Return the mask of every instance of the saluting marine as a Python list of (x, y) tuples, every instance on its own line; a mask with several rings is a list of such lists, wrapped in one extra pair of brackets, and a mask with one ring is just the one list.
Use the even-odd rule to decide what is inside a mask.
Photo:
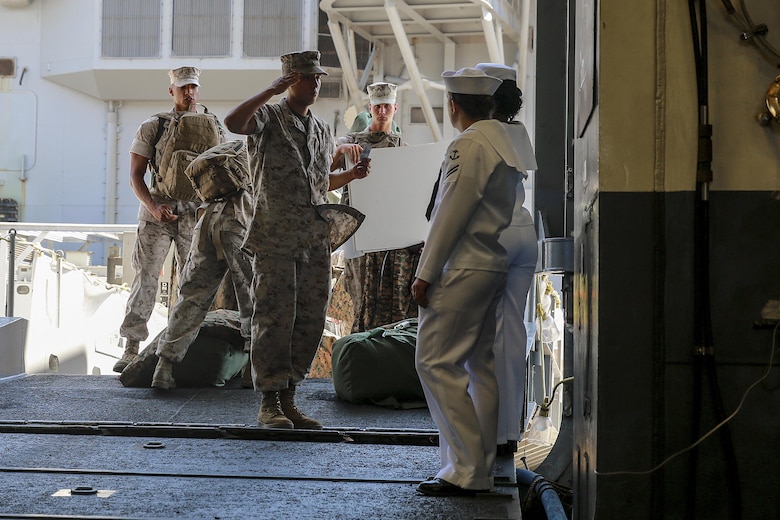
[[(249, 225), (244, 246), (253, 256), (253, 293), (254, 309), (252, 321), (251, 359), (255, 389), (263, 393), (258, 419), (260, 427), (321, 429), (321, 423), (301, 412), (294, 403), (296, 388), (306, 377), (320, 342), (324, 327), (329, 296), (331, 247), (329, 223), (317, 211), (327, 203), (326, 192), (368, 175), (369, 165), (362, 162), (343, 172), (329, 173), (335, 146), (328, 124), (308, 110), (318, 97), (322, 76), (328, 72), (319, 65), (319, 51), (304, 51), (281, 55), (282, 73), (269, 87), (238, 105), (225, 119), (226, 127), (234, 133), (248, 135), (247, 139), (253, 186), (253, 218)], [(289, 95), (276, 103), (269, 103), (272, 97), (285, 92)]]

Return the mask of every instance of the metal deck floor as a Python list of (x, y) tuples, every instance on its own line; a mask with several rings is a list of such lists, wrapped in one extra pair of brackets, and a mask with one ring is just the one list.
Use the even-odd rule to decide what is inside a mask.
[(434, 498), (417, 495), (415, 485), (438, 470), (439, 460), (436, 431), (427, 410), (389, 410), (373, 406), (360, 406), (338, 401), (330, 379), (307, 380), (298, 391), (298, 406), (326, 425), (322, 432), (266, 430), (255, 427), (260, 394), (240, 388), (235, 380), (223, 388), (182, 388), (166, 392), (140, 388), (124, 388), (116, 376), (31, 375), (0, 380), (0, 518), (121, 518), (272, 519), (291, 518), (326, 519), (520, 519), (521, 514), (511, 457), (497, 461), (496, 492), (471, 498)]

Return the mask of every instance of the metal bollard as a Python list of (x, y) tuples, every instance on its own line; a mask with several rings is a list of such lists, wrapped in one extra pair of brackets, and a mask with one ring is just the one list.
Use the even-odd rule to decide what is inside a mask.
[(14, 313), (15, 276), (16, 278), (15, 267), (15, 244), (17, 231), (13, 228), (9, 230), (9, 250), (8, 267), (9, 265), (8, 274), (7, 292), (6, 309), (6, 317), (13, 317)]

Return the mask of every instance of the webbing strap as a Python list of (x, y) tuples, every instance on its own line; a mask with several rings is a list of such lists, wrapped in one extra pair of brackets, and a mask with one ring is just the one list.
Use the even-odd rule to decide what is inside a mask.
[[(221, 226), (219, 220), (221, 217), (227, 201), (217, 201), (208, 204), (208, 205), (205, 209), (205, 213), (203, 217), (203, 221), (201, 228), (205, 230), (209, 230), (212, 223), (212, 219), (216, 218), (218, 221), (214, 223), (217, 227), (212, 233), (212, 238), (217, 254), (217, 260), (225, 260), (223, 241), (221, 237)], [(215, 204), (221, 205), (215, 210), (213, 206)]]

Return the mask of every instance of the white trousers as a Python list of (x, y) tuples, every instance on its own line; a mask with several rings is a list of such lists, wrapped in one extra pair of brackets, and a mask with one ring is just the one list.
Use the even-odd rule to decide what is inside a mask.
[(522, 226), (510, 226), (500, 235), (500, 242), (507, 250), (509, 263), (506, 286), (503, 297), (498, 306), (496, 320), (497, 328), (494, 346), (495, 364), (500, 398), (498, 418), (497, 443), (501, 444), (521, 439), (523, 432), (525, 409), (525, 394), (527, 333), (525, 325), (525, 312), (528, 292), (533, 281), (538, 252), (537, 238), (533, 223)]
[(491, 474), (496, 452), (496, 428), (498, 408), (498, 388), (494, 371), (493, 354), (496, 308), (505, 283), (506, 273), (470, 270), (446, 270), (428, 290), (429, 306), (420, 309), (416, 359), (416, 366), (432, 417), (439, 431), (441, 467), (437, 477), (466, 489), (485, 490), (493, 488)]

